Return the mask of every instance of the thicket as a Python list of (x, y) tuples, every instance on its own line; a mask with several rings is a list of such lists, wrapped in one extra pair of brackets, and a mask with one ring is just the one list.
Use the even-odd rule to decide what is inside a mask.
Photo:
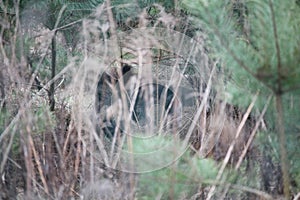
[[(0, 2), (0, 173), (0, 199), (69, 199), (200, 199), (249, 199), (300, 198), (300, 190), (299, 108), (300, 68), (300, 22), (299, 1), (246, 0), (206, 1), (202, 0), (166, 1), (104, 1), (98, 0), (78, 1), (64, 0), (47, 1), (22, 0), (16, 1), (5, 0)], [(159, 128), (133, 126), (129, 116), (135, 114), (125, 95), (126, 83), (119, 71), (124, 63), (134, 66), (138, 84), (146, 80), (165, 80), (164, 84), (190, 92), (184, 95), (196, 98), (191, 102), (181, 102), (183, 107), (182, 128), (164, 127), (164, 122), (152, 123)], [(101, 112), (95, 111), (96, 89), (99, 77), (113, 68), (120, 79), (118, 87), (110, 86), (113, 102)], [(106, 138), (102, 128), (103, 120), (114, 116), (114, 137)]]

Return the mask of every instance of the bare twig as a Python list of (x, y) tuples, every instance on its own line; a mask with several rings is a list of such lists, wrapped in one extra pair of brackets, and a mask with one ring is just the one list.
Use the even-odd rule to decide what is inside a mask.
[(205, 91), (203, 98), (199, 107), (192, 121), (192, 124), (190, 126), (184, 141), (183, 143), (185, 146), (187, 145), (195, 127), (196, 127), (196, 125), (199, 120), (199, 118), (202, 112), (204, 107), (207, 102), (211, 87), (212, 78), (214, 74), (216, 67), (216, 66), (218, 62), (215, 62), (212, 69)]
[(49, 191), (48, 186), (46, 180), (44, 176), (43, 170), (40, 162), (40, 158), (35, 148), (34, 143), (31, 136), (31, 131), (28, 125), (26, 128), (28, 133), (29, 143), (31, 147), (35, 161), (36, 162), (39, 174), (44, 187), (46, 194), (49, 195)]
[(294, 198), (293, 200), (299, 200), (300, 198), (300, 192), (298, 193), (297, 194)]
[[(272, 98), (272, 95), (270, 95), (265, 105), (261, 114), (256, 122), (255, 126), (251, 133), (246, 145), (245, 146), (243, 151), (240, 156), (238, 161), (235, 167), (235, 170), (239, 169), (240, 166), (242, 162), (245, 157), (248, 150), (257, 132), (257, 130), (260, 124), (263, 119), (265, 112), (266, 112), (270, 102)], [(219, 199), (224, 199), (228, 191), (229, 187), (230, 186), (226, 187), (223, 193), (221, 198)]]
[(266, 103), (261, 114), (258, 119), (253, 130), (252, 131), (245, 147), (244, 148), (244, 149), (235, 167), (236, 171), (239, 168), (252, 142), (258, 129), (260, 123), (263, 119), (265, 112), (266, 112), (270, 102), (272, 98), (272, 96), (271, 94), (268, 98)]
[(290, 182), (288, 166), (287, 154), (286, 143), (285, 130), (283, 118), (284, 110), (283, 112), (282, 96), (283, 92), (282, 85), (282, 76), (283, 74), (282, 69), (281, 56), (279, 42), (278, 34), (275, 16), (273, 1), (269, 0), (269, 5), (271, 13), (274, 38), (275, 45), (276, 49), (277, 67), (277, 75), (278, 73), (277, 82), (277, 88), (272, 90), (276, 93), (275, 94), (277, 115), (277, 122), (280, 140), (280, 148), (281, 160), (283, 179), (284, 195), (286, 199), (290, 199)]
[[(257, 92), (247, 110), (243, 117), (243, 118), (239, 126), (238, 127), (235, 137), (228, 149), (227, 153), (225, 157), (221, 167), (217, 175), (216, 179), (218, 182), (221, 178), (228, 163), (234, 148), (234, 146), (241, 132), (243, 127), (245, 124), (248, 117), (249, 116), (252, 109), (255, 103), (258, 96), (258, 92)], [(207, 199), (210, 200), (214, 194), (216, 187), (217, 186), (213, 185), (210, 190), (208, 194)]]

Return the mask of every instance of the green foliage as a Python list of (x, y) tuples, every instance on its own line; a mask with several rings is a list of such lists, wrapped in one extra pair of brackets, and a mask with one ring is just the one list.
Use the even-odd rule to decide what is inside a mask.
[(66, 27), (62, 29), (59, 29), (63, 34), (68, 46), (75, 48), (80, 36), (79, 33), (80, 33), (79, 29), (81, 25), (79, 22), (85, 17), (92, 13), (99, 4), (103, 3), (103, 0), (74, 1), (72, 0), (54, 0), (56, 1), (44, 0), (40, 1), (34, 0), (23, 1), (23, 6), (21, 10), (21, 18), (24, 23), (31, 24), (31, 26), (35, 26), (39, 24), (42, 24), (50, 30), (57, 28)]
[[(50, 114), (49, 107), (49, 106), (39, 102), (39, 105), (34, 105), (31, 110), (27, 110), (23, 115), (27, 117), (22, 117), (18, 124), (14, 125), (10, 130), (11, 134), (14, 134), (11, 132), (16, 132), (17, 134), (13, 137), (13, 141), (11, 149), (11, 151), (14, 155), (18, 155), (20, 152), (20, 138), (21, 132), (27, 132), (27, 133), (32, 135), (32, 137), (40, 137), (44, 134), (53, 131), (56, 123), (55, 118), (51, 112)], [(0, 112), (0, 137), (2, 132), (6, 129), (13, 119), (12, 112), (7, 111), (6, 109), (2, 109)]]
[(125, 147), (124, 151), (126, 158), (126, 162), (130, 163), (132, 159), (134, 162), (134, 166), (136, 171), (141, 172), (146, 172), (163, 168), (171, 164), (178, 159), (179, 159), (182, 154), (186, 151), (186, 147), (182, 145), (178, 139), (176, 140), (169, 137), (158, 136), (154, 137), (145, 138), (141, 136), (142, 137), (136, 137), (136, 136), (132, 138), (133, 145), (131, 149), (128, 145)]
[[(299, 87), (298, 80), (300, 76), (299, 62), (300, 40), (299, 32), (300, 30), (299, 23), (300, 25), (299, 7), (290, 1), (281, 2), (279, 1), (261, 1), (246, 1), (243, 5), (246, 11), (244, 24), (239, 24), (235, 14), (231, 12), (232, 5), (231, 1), (193, 1), (185, 0), (183, 3), (184, 8), (194, 15), (196, 20), (201, 19), (201, 23), (208, 32), (213, 46), (216, 51), (215, 56), (222, 59), (222, 61), (228, 70), (229, 75), (233, 81), (227, 86), (235, 103), (248, 102), (245, 98), (244, 92), (254, 93), (258, 90), (265, 94), (269, 91), (277, 92), (281, 86), (281, 92), (290, 91)], [(275, 23), (277, 31), (277, 37), (275, 39), (273, 19)], [(242, 25), (243, 30), (239, 29)], [(278, 43), (278, 48), (275, 43)], [(273, 7), (274, 13), (272, 11)]]
[[(65, 49), (63, 45), (57, 44), (56, 52), (57, 54), (57, 61), (56, 70), (58, 74), (67, 64), (68, 62), (68, 53), (67, 49)], [(48, 56), (47, 56), (43, 59), (41, 67), (40, 65), (39, 68), (39, 73), (41, 80), (50, 80), (51, 78), (51, 58)], [(33, 65), (33, 69), (35, 70), (39, 63), (38, 62), (34, 62)], [(38, 59), (37, 61), (39, 61)]]
[[(299, 7), (292, 1), (287, 1), (283, 2), (277, 1), (241, 1), (243, 8), (247, 11), (244, 15), (245, 19), (244, 24), (240, 24), (235, 14), (232, 14), (232, 1), (206, 1), (202, 0), (194, 1), (185, 0), (182, 5), (187, 11), (195, 16), (195, 23), (200, 21), (210, 37), (211, 43), (214, 50), (213, 56), (221, 59), (229, 80), (226, 85), (227, 89), (231, 96), (230, 101), (235, 104), (246, 107), (251, 101), (251, 96), (258, 91), (260, 91), (260, 97), (257, 104), (261, 109), (264, 104), (268, 95), (272, 92), (281, 94), (293, 92), (294, 95), (299, 95), (300, 61), (300, 11)], [(291, 116), (292, 113), (286, 111), (286, 115)], [(239, 27), (244, 27), (243, 32)]]
[[(280, 153), (281, 165), (282, 167), (285, 197), (289, 198), (289, 172), (292, 176), (299, 177), (297, 170), (299, 169), (300, 162), (287, 163), (295, 156), (298, 156), (300, 151), (294, 144), (298, 139), (295, 134), (299, 120), (299, 106), (291, 106), (292, 104), (296, 105), (294, 99), (299, 99), (300, 79), (300, 70), (299, 66), (300, 62), (300, 8), (295, 1), (253, 0), (238, 1), (238, 6), (236, 1), (200, 0), (194, 1), (188, 0), (184, 0), (182, 6), (189, 13), (194, 16), (195, 22), (201, 26), (206, 31), (210, 38), (211, 44), (215, 57), (220, 59), (225, 69), (225, 73), (229, 80), (226, 87), (231, 96), (229, 101), (240, 106), (248, 106), (254, 93), (260, 91), (259, 99), (257, 104), (260, 109), (265, 105), (266, 97), (271, 94), (275, 95), (273, 107), (269, 108), (267, 115), (267, 124), (270, 132), (278, 133), (278, 138), (275, 134), (271, 134), (274, 142), (278, 139), (278, 144), (274, 146)], [(293, 165), (288, 169), (288, 164)]]
[[(114, 0), (116, 1), (111, 1), (113, 7), (113, 11), (115, 18), (115, 19), (119, 25), (124, 24), (125, 24), (127, 20), (128, 20), (138, 21), (138, 17), (142, 12), (145, 8), (150, 16), (155, 16), (161, 11), (155, 6), (153, 5), (157, 4), (162, 5), (167, 11), (171, 11), (174, 9), (174, 5), (173, 0), (162, 1), (160, 0), (139, 0), (136, 2), (129, 0)], [(118, 27), (121, 28), (123, 27)]]
[(34, 112), (29, 114), (31, 116), (32, 116), (31, 122), (33, 126), (32, 125), (33, 131), (32, 129), (33, 133), (38, 135), (49, 132), (54, 130), (55, 124), (56, 124), (54, 115), (49, 110), (49, 106), (44, 104), (40, 104), (42, 105), (39, 105), (31, 111)]
[(200, 187), (207, 185), (206, 183), (214, 180), (217, 174), (218, 169), (214, 161), (209, 159), (201, 159), (189, 156), (186, 154), (173, 164), (164, 168), (163, 169), (139, 175), (138, 182), (137, 193), (139, 199), (152, 199), (161, 195), (163, 200), (165, 199), (173, 197), (173, 199), (189, 199), (194, 194), (195, 194)]
[(132, 1), (128, 0), (117, 0), (111, 2), (113, 7), (113, 11), (115, 18), (118, 23), (123, 23), (128, 19), (133, 19), (137, 17), (139, 13), (139, 9), (140, 9), (138, 5)]
[(299, 189), (300, 185), (300, 162), (298, 158), (299, 158), (300, 154), (300, 148), (299, 144), (300, 140), (300, 125), (299, 127), (300, 115), (299, 109), (300, 107), (300, 95), (290, 94), (286, 94), (283, 96), (284, 106), (284, 111), (285, 109), (284, 116), (285, 128), (287, 135), (287, 139), (288, 143), (287, 147), (288, 153), (288, 157), (290, 169), (289, 170), (291, 176), (293, 176), (293, 180), (295, 180)]
[(9, 122), (10, 118), (10, 114), (6, 109), (2, 108), (0, 110), (0, 136), (1, 134), (4, 130)]
[[(171, 137), (155, 136), (147, 139), (133, 138), (133, 153), (142, 155), (139, 157), (136, 155), (131, 155), (135, 158), (139, 158), (134, 160), (135, 164), (134, 163), (135, 168), (141, 169), (145, 169), (150, 166), (156, 166), (156, 169), (150, 170), (148, 172), (140, 173), (138, 176), (138, 180), (137, 191), (138, 199), (152, 199), (161, 196), (162, 199), (172, 198), (174, 199), (191, 198), (192, 195), (196, 193), (199, 187), (209, 185), (215, 179), (218, 172), (218, 168), (215, 162), (210, 159), (200, 159), (197, 157), (191, 155), (189, 151), (185, 152), (186, 148), (181, 148), (182, 146), (181, 142)], [(154, 156), (150, 154), (156, 154)], [(127, 146), (125, 149), (128, 150)]]

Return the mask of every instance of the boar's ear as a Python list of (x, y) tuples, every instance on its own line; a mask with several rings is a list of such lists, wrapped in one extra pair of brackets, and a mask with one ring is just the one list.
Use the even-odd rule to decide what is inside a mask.
[(124, 75), (131, 70), (132, 67), (130, 65), (126, 64), (124, 66), (123, 64), (122, 71), (122, 75)]

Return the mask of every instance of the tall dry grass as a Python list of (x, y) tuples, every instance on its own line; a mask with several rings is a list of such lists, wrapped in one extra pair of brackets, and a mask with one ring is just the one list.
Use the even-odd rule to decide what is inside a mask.
[[(209, 58), (205, 34), (200, 32), (191, 38), (182, 33), (175, 31), (181, 19), (167, 14), (159, 5), (160, 13), (155, 23), (149, 20), (145, 11), (140, 14), (138, 26), (123, 32), (117, 31), (110, 6), (100, 5), (93, 16), (82, 20), (81, 40), (77, 48), (81, 51), (78, 57), (70, 57), (67, 65), (51, 80), (41, 80), (45, 83), (37, 90), (31, 87), (36, 83), (36, 76), (42, 66), (42, 60), (50, 55), (42, 54), (36, 71), (32, 71), (25, 55), (29, 55), (18, 42), (23, 36), (17, 11), (16, 16), (15, 28), (5, 30), (7, 35), (2, 34), (0, 43), (1, 55), (0, 83), (1, 87), (1, 122), (0, 147), (1, 198), (38, 199), (133, 199), (138, 197), (157, 198), (209, 198), (215, 194), (217, 199), (221, 194), (226, 195), (228, 189), (233, 188), (269, 199), (268, 194), (252, 188), (230, 185), (224, 180), (225, 168), (244, 159), (243, 151), (255, 155), (255, 147), (246, 141), (255, 136), (255, 130), (262, 119), (251, 121), (252, 104), (245, 112), (230, 105), (222, 98), (225, 94), (223, 83), (223, 74), (215, 68), (220, 63)], [(213, 182), (197, 179), (192, 194), (177, 196), (174, 188), (149, 197), (147, 191), (140, 191), (139, 181), (143, 181), (139, 174), (154, 172), (168, 167), (187, 152), (199, 159), (210, 157), (223, 164)], [(175, 110), (172, 115), (168, 115), (168, 110), (164, 109), (166, 96), (157, 101), (152, 95), (154, 89), (150, 83), (156, 83), (171, 89), (175, 94), (172, 100)], [(146, 115), (150, 118), (145, 125), (133, 121), (132, 116), (136, 115), (134, 103), (139, 96), (140, 87), (144, 87)], [(97, 85), (102, 76), (106, 82), (108, 76), (113, 77), (106, 84), (105, 97), (109, 102), (97, 109)], [(141, 140), (145, 145), (145, 149), (150, 142), (158, 143), (157, 138), (174, 141), (157, 147), (156, 144), (142, 155), (137, 153), (136, 144)], [(52, 82), (56, 83), (55, 95), (56, 107), (54, 112), (50, 112), (47, 93)], [(103, 127), (105, 120), (115, 121), (112, 138), (106, 138)], [(133, 66), (133, 74), (122, 75), (121, 66), (125, 63)], [(63, 84), (58, 83), (65, 80), (66, 76), (70, 81)], [(187, 161), (187, 167), (191, 168), (195, 166)], [(171, 184), (177, 185), (175, 181), (170, 179)], [(49, 48), (50, 42), (47, 44), (44, 50)], [(176, 174), (176, 170), (171, 168), (172, 173)], [(3, 19), (10, 23), (9, 17)]]

